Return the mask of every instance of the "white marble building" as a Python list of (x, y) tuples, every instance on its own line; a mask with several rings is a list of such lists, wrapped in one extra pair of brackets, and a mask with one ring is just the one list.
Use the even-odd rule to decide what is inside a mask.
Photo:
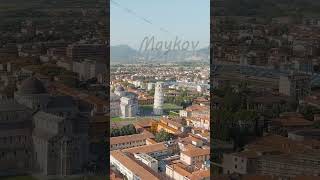
[(137, 115), (139, 110), (137, 97), (135, 96), (124, 96), (126, 97), (121, 97), (121, 101), (120, 105), (121, 109), (121, 115), (123, 118), (134, 117)]
[(123, 87), (121, 86), (115, 87), (114, 94), (111, 94), (110, 100), (111, 114), (116, 116), (118, 104), (118, 100), (117, 97), (119, 98), (120, 102), (120, 113), (119, 115), (124, 118), (133, 117), (135, 117), (139, 112), (139, 108), (137, 95), (133, 93), (125, 91)]
[(120, 108), (120, 96), (117, 95), (113, 93), (110, 93), (110, 116), (112, 117), (116, 117), (120, 116), (121, 113)]

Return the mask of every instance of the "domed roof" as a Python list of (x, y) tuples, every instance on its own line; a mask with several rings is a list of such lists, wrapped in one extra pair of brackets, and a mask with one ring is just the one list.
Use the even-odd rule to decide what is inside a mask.
[(34, 77), (30, 77), (22, 82), (18, 92), (21, 94), (42, 94), (47, 93), (46, 89), (41, 81)]
[(124, 91), (124, 88), (121, 86), (117, 86), (115, 90), (116, 91), (121, 92), (119, 91)]

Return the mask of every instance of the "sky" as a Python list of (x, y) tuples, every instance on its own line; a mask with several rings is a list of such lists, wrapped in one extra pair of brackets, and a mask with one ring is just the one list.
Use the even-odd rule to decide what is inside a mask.
[(138, 49), (146, 37), (150, 38), (154, 37), (155, 43), (160, 41), (165, 42), (170, 42), (175, 43), (176, 40), (183, 42), (187, 41), (196, 43), (199, 42), (198, 49), (210, 46), (209, 45), (210, 33), (210, 0), (111, 0), (110, 6), (111, 46), (122, 45), (128, 45), (133, 48)]

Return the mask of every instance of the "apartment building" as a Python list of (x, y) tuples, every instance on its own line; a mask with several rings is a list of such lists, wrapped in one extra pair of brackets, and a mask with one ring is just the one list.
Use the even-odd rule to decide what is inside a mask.
[[(224, 154), (222, 165), (224, 174), (255, 174), (270, 175), (280, 177), (286, 180), (299, 175), (306, 176), (304, 175), (319, 176), (319, 172), (320, 160), (318, 147), (319, 147), (319, 142), (309, 141), (295, 141), (288, 138), (276, 135), (268, 135), (252, 143), (245, 146), (243, 151), (229, 154)], [(317, 146), (314, 146), (317, 142)]]
[(73, 61), (72, 71), (78, 74), (78, 76), (79, 80), (84, 81), (88, 80), (89, 79), (97, 77), (100, 74), (105, 74), (107, 69), (106, 68), (106, 63), (103, 63), (98, 61), (87, 59), (80, 59), (82, 60)]
[(107, 56), (107, 49), (106, 51), (107, 45), (105, 44), (71, 44), (73, 45), (68, 45), (66, 52), (67, 57), (71, 59), (72, 61), (77, 60), (79, 60), (87, 58), (93, 58), (91, 57), (105, 59)]
[(166, 173), (167, 177), (168, 177), (175, 180), (209, 180), (210, 178), (210, 170), (208, 169), (195, 169), (182, 163), (178, 161), (177, 162), (170, 164), (166, 166)]
[(136, 153), (138, 154), (134, 154), (134, 157), (138, 160), (145, 164), (149, 167), (156, 172), (158, 172), (158, 160), (156, 160), (156, 159), (152, 157), (147, 154), (143, 153)]
[(202, 163), (209, 160), (210, 158), (210, 149), (204, 149), (196, 147), (190, 147), (185, 151), (181, 151), (180, 156), (181, 161), (187, 164), (188, 165), (195, 165), (197, 163)]

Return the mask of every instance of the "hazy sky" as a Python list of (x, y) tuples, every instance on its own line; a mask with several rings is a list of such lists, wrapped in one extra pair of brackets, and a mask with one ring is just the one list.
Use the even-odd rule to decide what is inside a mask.
[(110, 14), (111, 16), (111, 46), (115, 45), (126, 44), (134, 48), (138, 49), (145, 37), (155, 37), (155, 42), (160, 41), (175, 41), (176, 37), (183, 42), (187, 40), (196, 42), (199, 41), (199, 48), (201, 48), (209, 46), (210, 30), (210, 0), (111, 0), (110, 6), (111, 10)]

